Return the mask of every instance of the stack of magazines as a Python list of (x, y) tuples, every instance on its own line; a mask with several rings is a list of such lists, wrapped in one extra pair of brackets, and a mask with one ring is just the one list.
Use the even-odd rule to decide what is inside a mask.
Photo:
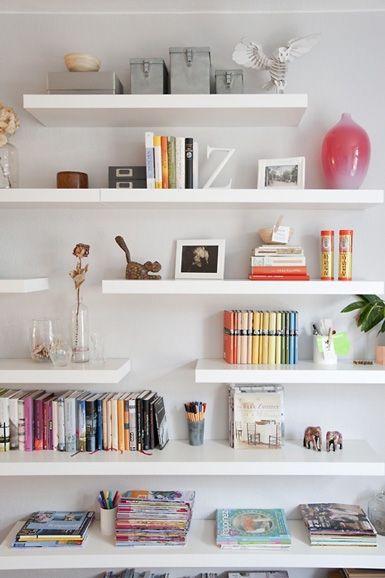
[(287, 525), (284, 509), (219, 509), (216, 514), (216, 519), (217, 531), (216, 542), (219, 547), (229, 549), (285, 549), (289, 547), (291, 543), (291, 539)]
[(84, 542), (87, 536), (89, 528), (94, 518), (94, 512), (90, 511), (39, 511), (33, 513), (17, 533), (14, 542), (12, 546), (16, 548), (30, 548), (51, 547), (74, 546), (81, 546)]
[(195, 495), (195, 491), (159, 491), (133, 490), (123, 494), (118, 506), (116, 525), (116, 545), (121, 546), (174, 546), (185, 545), (187, 535), (190, 525)]
[(304, 521), (310, 533), (310, 539), (311, 545), (324, 546), (376, 546), (377, 542), (376, 538), (377, 534), (375, 529), (360, 506), (356, 505), (333, 503), (315, 503), (313, 504), (304, 504), (300, 505), (300, 510)]

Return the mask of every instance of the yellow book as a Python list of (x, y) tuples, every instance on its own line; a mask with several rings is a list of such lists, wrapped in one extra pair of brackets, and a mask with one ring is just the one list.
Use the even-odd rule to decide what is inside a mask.
[(275, 359), (275, 363), (277, 364), (281, 364), (281, 343), (282, 337), (281, 333), (282, 329), (282, 312), (277, 312), (276, 317), (276, 342)]
[(161, 141), (161, 136), (154, 135), (153, 139), (154, 149), (154, 156), (155, 178), (155, 189), (162, 189), (162, 164)]
[(236, 310), (235, 314), (236, 334), (236, 363), (240, 365), (241, 359), (241, 311), (237, 310)]
[(240, 338), (241, 344), (241, 357), (240, 364), (247, 364), (248, 348), (247, 338), (248, 324), (248, 311), (241, 311), (241, 340)]
[(248, 324), (247, 345), (247, 363), (250, 364), (252, 363), (252, 347), (253, 325), (253, 311), (249, 310), (248, 313)]
[(263, 312), (262, 329), (261, 357), (260, 355), (261, 361), (259, 361), (263, 364), (267, 364), (268, 362), (268, 342), (269, 336), (268, 338), (269, 322), (269, 313), (270, 312), (267, 311)]
[(118, 449), (121, 451), (125, 451), (125, 442), (124, 419), (124, 394), (122, 394), (117, 401), (118, 423)]
[(260, 311), (253, 311), (253, 326), (252, 349), (252, 364), (258, 364), (259, 360), (259, 343), (260, 339), (259, 335), (260, 327)]
[(268, 364), (275, 364), (276, 348), (276, 312), (270, 312), (269, 314), (268, 347)]

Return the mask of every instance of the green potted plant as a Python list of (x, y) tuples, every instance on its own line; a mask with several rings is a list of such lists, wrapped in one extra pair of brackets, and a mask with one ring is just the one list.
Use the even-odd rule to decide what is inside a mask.
[[(357, 326), (362, 332), (367, 333), (379, 325), (378, 335), (385, 333), (385, 301), (376, 295), (357, 295), (359, 300), (352, 303), (345, 307), (341, 312), (346, 313), (356, 311), (357, 313), (355, 318)], [(379, 344), (376, 348), (376, 362), (385, 365), (385, 346)]]

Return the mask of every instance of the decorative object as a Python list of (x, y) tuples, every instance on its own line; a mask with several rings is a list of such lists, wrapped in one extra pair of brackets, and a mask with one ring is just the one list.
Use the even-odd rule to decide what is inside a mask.
[(175, 279), (223, 279), (224, 275), (225, 240), (211, 239), (197, 240), (178, 240), (176, 251), (176, 262)]
[(335, 348), (334, 339), (336, 336), (336, 332), (333, 328), (333, 324), (331, 319), (320, 319), (317, 323), (313, 323), (312, 327), (313, 329), (313, 360), (315, 364), (330, 365), (337, 364), (338, 360)]
[(84, 189), (88, 188), (88, 176), (86, 173), (73, 171), (62, 171), (57, 173), (57, 188), (62, 189)]
[(204, 440), (204, 431), (205, 417), (207, 406), (206, 402), (196, 401), (194, 402), (184, 403), (188, 428), (188, 436), (189, 444), (193, 446), (199, 446), (203, 444)]
[(288, 188), (303, 189), (305, 185), (305, 157), (298, 157), (296, 158), (268, 159), (262, 159), (258, 160), (258, 189), (275, 188), (284, 189)]
[(81, 302), (80, 289), (85, 280), (86, 274), (88, 270), (88, 264), (82, 267), (82, 259), (87, 258), (89, 254), (90, 245), (79, 243), (73, 248), (73, 254), (77, 260), (75, 268), (69, 274), (74, 282), (76, 294), (76, 302), (72, 312), (72, 362), (89, 362), (89, 337), (88, 314), (88, 308)]
[(335, 453), (336, 450), (338, 446), (341, 451), (343, 447), (343, 438), (342, 434), (338, 431), (328, 431), (326, 434), (326, 449), (328, 453), (329, 451), (330, 453), (331, 447)]
[(294, 231), (291, 227), (282, 227), (283, 218), (282, 214), (277, 220), (273, 227), (269, 227), (260, 229), (258, 233), (263, 243), (268, 244), (286, 245), (289, 241)]
[(266, 56), (263, 51), (261, 45), (252, 42), (242, 41), (235, 46), (232, 58), (236, 63), (245, 67), (269, 71), (270, 76), (270, 80), (265, 86), (266, 90), (274, 89), (278, 93), (283, 93), (287, 84), (288, 63), (300, 57), (309, 52), (319, 42), (320, 34), (312, 34), (304, 37), (289, 40), (286, 45), (278, 48), (271, 57)]
[(101, 334), (96, 332), (90, 333), (90, 361), (95, 364), (105, 364), (104, 347), (104, 343), (103, 338)]
[(312, 449), (317, 451), (321, 451), (322, 447), (322, 434), (320, 426), (310, 426), (305, 429), (303, 441), (303, 446), (308, 449)]
[(146, 175), (146, 166), (109, 166), (108, 171), (108, 176), (109, 188), (147, 188)]
[(380, 346), (376, 346), (376, 356), (375, 358), (376, 364), (383, 365), (385, 365), (385, 346), (379, 345)]
[(101, 66), (100, 60), (96, 57), (88, 54), (82, 53), (69, 53), (64, 56), (64, 62), (66, 67), (68, 71), (73, 72), (98, 72)]
[(65, 71), (63, 72), (49, 72), (47, 76), (47, 94), (124, 94), (123, 85), (114, 71), (93, 72), (87, 72), (87, 74), (75, 74), (72, 72)]
[(353, 121), (350, 113), (343, 113), (340, 120), (326, 135), (323, 141), (322, 148), (322, 164), (327, 186), (333, 189), (358, 189), (364, 180), (369, 166), (371, 149), (368, 135), (364, 129)]
[(369, 519), (374, 526), (378, 534), (385, 535), (385, 491), (382, 490), (374, 497), (369, 501), (368, 506), (368, 515)]
[(339, 270), (338, 281), (352, 281), (352, 260), (353, 230), (344, 229), (339, 231)]
[(374, 365), (374, 362), (371, 360), (353, 360), (353, 364), (356, 365), (366, 365), (371, 366), (369, 365)]
[[(223, 152), (227, 153), (224, 158), (221, 162), (208, 178), (206, 182), (203, 186), (203, 188), (213, 188), (211, 186), (216, 178), (217, 178), (231, 158), (235, 152), (235, 148), (224, 148), (212, 147), (207, 144), (207, 158), (208, 160), (213, 152)], [(232, 184), (232, 180), (231, 178), (227, 185), (223, 185), (218, 188), (222, 189), (227, 188), (231, 188)]]
[(5, 106), (1, 101), (0, 104), (0, 189), (14, 188), (18, 188), (18, 161), (17, 150), (12, 144), (8, 142), (9, 137), (15, 133), (20, 124), (17, 116), (13, 109)]
[(72, 349), (71, 345), (68, 340), (62, 337), (55, 335), (49, 350), (49, 357), (54, 366), (60, 367), (64, 367), (68, 365), (71, 361), (72, 355)]
[(330, 281), (334, 280), (334, 230), (321, 230), (320, 235), (321, 244), (320, 251), (320, 279), (326, 281)]
[(240, 94), (244, 92), (244, 88), (243, 71), (240, 69), (227, 69), (223, 70), (215, 70), (215, 92), (218, 94)]
[(210, 94), (210, 75), (211, 71), (210, 48), (206, 47), (169, 47), (170, 61), (170, 94)]
[(143, 264), (136, 262), (131, 260), (130, 252), (122, 236), (116, 236), (115, 240), (119, 247), (125, 252), (126, 258), (127, 263), (125, 277), (126, 279), (135, 280), (160, 280), (162, 275), (153, 275), (150, 273), (158, 273), (161, 269), (161, 265), (158, 261), (152, 262), (148, 261)]
[(31, 358), (36, 361), (45, 362), (50, 361), (50, 349), (54, 340), (53, 322), (49, 319), (36, 319), (32, 321), (31, 340)]
[(130, 61), (130, 70), (131, 92), (133, 94), (168, 94), (168, 72), (164, 60), (161, 58), (132, 58)]

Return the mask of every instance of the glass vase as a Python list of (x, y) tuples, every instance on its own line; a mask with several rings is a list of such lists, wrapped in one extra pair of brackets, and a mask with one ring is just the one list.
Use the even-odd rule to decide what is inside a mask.
[(0, 189), (17, 188), (19, 183), (18, 182), (18, 155), (16, 147), (9, 143), (7, 143), (0, 147)]
[(50, 319), (42, 319), (38, 320), (33, 320), (32, 324), (31, 339), (31, 357), (34, 361), (45, 362), (50, 361), (50, 350), (54, 337), (53, 324)]
[(369, 501), (368, 506), (368, 516), (370, 520), (374, 526), (378, 534), (385, 535), (385, 492), (382, 491)]
[(72, 310), (72, 361), (76, 363), (88, 362), (90, 358), (89, 337), (89, 326), (88, 309), (79, 297)]

